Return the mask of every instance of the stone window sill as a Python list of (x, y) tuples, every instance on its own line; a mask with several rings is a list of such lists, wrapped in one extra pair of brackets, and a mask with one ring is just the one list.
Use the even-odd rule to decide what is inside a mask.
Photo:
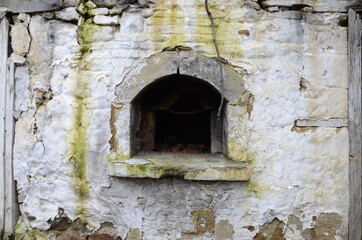
[(237, 162), (229, 160), (222, 154), (191, 154), (146, 152), (144, 153), (140, 153), (130, 159), (124, 160), (114, 160), (109, 163), (109, 175), (115, 177), (138, 178), (154, 178), (156, 179), (167, 176), (171, 176), (182, 177), (186, 180), (222, 181), (250, 181), (250, 169), (246, 167), (244, 163)]

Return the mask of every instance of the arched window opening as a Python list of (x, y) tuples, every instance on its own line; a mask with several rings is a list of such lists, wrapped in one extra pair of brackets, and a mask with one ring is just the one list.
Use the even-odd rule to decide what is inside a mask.
[(132, 153), (152, 151), (159, 152), (194, 153), (223, 153), (223, 121), (216, 116), (221, 99), (220, 93), (212, 86), (208, 83), (197, 78), (184, 75), (174, 74), (159, 79), (149, 85), (139, 93), (132, 103), (131, 124), (131, 145)]

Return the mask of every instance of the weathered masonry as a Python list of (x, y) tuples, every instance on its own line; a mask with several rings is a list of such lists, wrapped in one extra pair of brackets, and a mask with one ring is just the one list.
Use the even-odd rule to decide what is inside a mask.
[(362, 162), (362, 49), (362, 4), (357, 0), (96, 0), (89, 1), (75, 0), (0, 0), (0, 239), (94, 240), (98, 239), (155, 240), (181, 239), (246, 240), (282, 239), (289, 240), (360, 240), (362, 233)]

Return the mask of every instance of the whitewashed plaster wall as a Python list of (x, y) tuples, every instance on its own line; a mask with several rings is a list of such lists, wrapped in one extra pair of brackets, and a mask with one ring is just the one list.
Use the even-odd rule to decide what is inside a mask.
[[(324, 0), (308, 1), (309, 6), (290, 7), (294, 1), (265, 1), (261, 7), (256, 1), (230, 0), (210, 0), (210, 10), (215, 18), (217, 39), (221, 54), (246, 82), (246, 88), (252, 95), (252, 110), (249, 118), (245, 119), (247, 128), (235, 131), (248, 131), (249, 136), (244, 147), (255, 157), (249, 165), (252, 171), (250, 183), (185, 181), (178, 178), (154, 179), (126, 179), (109, 177), (107, 173), (107, 158), (110, 154), (112, 133), (110, 125), (112, 104), (115, 100), (115, 88), (127, 73), (137, 62), (165, 49), (181, 45), (208, 57), (216, 57), (211, 32), (210, 21), (205, 11), (204, 0), (160, 0), (153, 3), (147, 2), (128, 6), (120, 5), (113, 8), (111, 1), (98, 1), (103, 8), (89, 3), (95, 16), (91, 18), (95, 25), (82, 23), (84, 11), (70, 0), (62, 11), (14, 15), (11, 29), (12, 59), (16, 64), (15, 72), (16, 96), (15, 102), (16, 122), (14, 153), (14, 177), (17, 182), (21, 215), (16, 232), (18, 238), (33, 236), (48, 239), (65, 239), (66, 233), (83, 240), (89, 234), (104, 233), (126, 239), (259, 239), (264, 235), (280, 234), (281, 239), (312, 239), (313, 233), (321, 239), (347, 239), (348, 219), (348, 132), (345, 125), (328, 125), (328, 120), (347, 120), (347, 45), (346, 8), (353, 1)], [(294, 123), (299, 119), (316, 120), (327, 120), (325, 125), (301, 127)], [(72, 160), (75, 149), (84, 147), (86, 151), (85, 161), (80, 164)], [(60, 219), (66, 219), (68, 230), (57, 228)], [(85, 223), (86, 228), (72, 227), (80, 222)], [(194, 216), (206, 219), (203, 226)]]

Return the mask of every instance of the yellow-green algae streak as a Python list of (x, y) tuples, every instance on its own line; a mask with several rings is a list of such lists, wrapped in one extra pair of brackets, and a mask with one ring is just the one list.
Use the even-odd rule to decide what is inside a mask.
[(227, 154), (228, 158), (234, 161), (243, 162), (248, 163), (249, 165), (253, 163), (255, 159), (255, 156), (246, 149), (242, 147), (238, 144), (232, 141), (232, 140), (229, 140), (228, 144), (227, 142)]
[[(179, 45), (191, 47), (196, 51), (200, 51), (205, 55), (215, 57), (216, 53), (213, 41), (211, 24), (205, 8), (204, 0), (195, 1), (192, 6), (185, 6), (189, 3), (178, 0), (159, 0), (155, 2), (153, 15), (150, 18), (150, 24), (147, 26), (151, 28), (151, 39), (155, 49), (159, 49), (172, 48)], [(242, 36), (237, 31), (245, 29), (244, 17), (246, 9), (242, 8), (235, 8), (231, 0), (223, 1), (209, 1), (209, 8), (213, 16), (217, 41), (222, 57), (227, 58), (231, 58), (235, 61), (243, 61), (243, 49), (241, 45)], [(244, 1), (238, 0), (242, 5)], [(185, 12), (186, 9), (192, 13)], [(190, 9), (192, 7), (195, 9)]]
[(48, 239), (46, 235), (40, 232), (39, 230), (30, 228), (29, 226), (23, 226), (25, 225), (23, 220), (20, 220), (16, 226), (15, 227), (15, 234), (14, 239), (17, 240), (46, 240)]
[(73, 164), (73, 183), (79, 202), (77, 208), (77, 212), (81, 220), (86, 221), (86, 205), (89, 195), (89, 184), (87, 180), (87, 171), (86, 167), (88, 143), (87, 142), (87, 131), (90, 123), (89, 118), (88, 106), (90, 98), (90, 90), (88, 84), (87, 72), (90, 70), (90, 66), (86, 60), (87, 55), (91, 52), (93, 36), (96, 34), (96, 26), (92, 23), (92, 19), (86, 19), (87, 16), (91, 15), (87, 13), (92, 11), (91, 7), (85, 6), (84, 12), (81, 23), (78, 29), (78, 38), (80, 55), (76, 75), (76, 85), (74, 90), (75, 98), (75, 102), (73, 126), (73, 133), (71, 137), (71, 160)]
[(154, 13), (152, 17), (150, 18), (152, 31), (151, 38), (153, 44), (157, 44), (157, 48), (163, 49), (169, 47), (173, 47), (183, 45), (185, 45), (185, 35), (183, 31), (185, 25), (184, 20), (184, 13), (180, 10), (177, 0), (169, 0), (171, 1), (163, 0), (155, 1)]

